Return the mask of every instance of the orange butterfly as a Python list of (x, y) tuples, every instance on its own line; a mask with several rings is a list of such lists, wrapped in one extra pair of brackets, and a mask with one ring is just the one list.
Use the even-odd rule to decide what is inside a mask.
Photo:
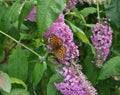
[(58, 59), (63, 60), (64, 57), (66, 52), (66, 48), (67, 47), (63, 46), (63, 42), (62, 39), (53, 34), (50, 36), (50, 45), (52, 49), (53, 54), (58, 58)]

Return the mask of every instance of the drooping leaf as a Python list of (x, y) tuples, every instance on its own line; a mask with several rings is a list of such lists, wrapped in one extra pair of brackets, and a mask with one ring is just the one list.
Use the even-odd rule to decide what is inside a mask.
[(63, 79), (63, 77), (58, 74), (53, 74), (55, 75), (52, 75), (47, 86), (47, 95), (56, 95), (56, 92), (57, 90), (54, 83), (57, 82), (61, 82)]
[(37, 19), (38, 31), (40, 32), (40, 36), (43, 37), (44, 32), (46, 31), (49, 26), (50, 28), (50, 26), (57, 18), (60, 13), (64, 10), (66, 2), (66, 0), (37, 0)]
[(84, 32), (79, 28), (70, 22), (71, 21), (66, 20), (66, 21), (69, 25), (73, 31), (76, 36), (80, 39), (82, 40), (82, 42), (89, 44), (89, 41)]
[(4, 91), (9, 93), (11, 89), (11, 81), (8, 75), (5, 73), (1, 71), (0, 72), (0, 89), (4, 90)]
[(19, 18), (18, 28), (20, 28), (22, 24), (22, 22), (23, 22), (25, 18), (28, 14), (32, 8), (34, 4), (34, 1), (33, 0), (31, 1), (24, 2), (26, 3), (24, 4), (20, 13)]
[(8, 62), (8, 72), (11, 77), (19, 78), (20, 79), (24, 81), (26, 80), (27, 76), (28, 69), (28, 65), (27, 56), (26, 56), (24, 51), (19, 47), (18, 47), (14, 50), (13, 50), (12, 54), (10, 56)]
[(120, 28), (120, 0), (111, 0), (111, 2), (110, 3), (106, 2), (104, 6), (105, 6), (105, 10), (107, 18), (110, 18), (111, 20), (111, 25), (116, 28), (118, 28), (116, 29)]
[(103, 80), (111, 77), (115, 75), (118, 75), (120, 71), (120, 56), (116, 56), (118, 57), (114, 57), (109, 60), (106, 62), (105, 63), (101, 70), (100, 74), (98, 78), (99, 80)]
[(47, 68), (46, 62), (42, 62), (44, 63), (36, 63), (34, 68), (33, 71), (33, 81), (34, 87), (37, 86), (37, 85), (40, 81), (42, 77), (44, 72)]
[(96, 12), (96, 8), (92, 7), (88, 7), (86, 8), (85, 8), (79, 12), (82, 16), (83, 14), (83, 17), (87, 17), (87, 16)]

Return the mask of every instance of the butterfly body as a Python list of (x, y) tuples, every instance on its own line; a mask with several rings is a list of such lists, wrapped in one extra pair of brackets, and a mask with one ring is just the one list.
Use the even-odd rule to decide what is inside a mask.
[(63, 44), (63, 43), (62, 39), (53, 34), (50, 36), (50, 44), (52, 51), (51, 49), (52, 52), (58, 59), (63, 60), (64, 56), (65, 58), (66, 48)]

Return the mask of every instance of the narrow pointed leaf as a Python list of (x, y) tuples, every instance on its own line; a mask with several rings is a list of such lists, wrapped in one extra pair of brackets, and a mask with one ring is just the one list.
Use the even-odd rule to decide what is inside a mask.
[(74, 34), (85, 43), (89, 44), (89, 41), (84, 32), (79, 28), (70, 22), (71, 21), (66, 20), (66, 21), (69, 25), (73, 31)]
[(42, 77), (44, 72), (47, 68), (46, 62), (42, 62), (44, 63), (36, 63), (34, 68), (33, 71), (33, 81), (34, 87), (37, 86), (37, 85), (40, 81)]
[(86, 17), (90, 14), (92, 14), (96, 12), (96, 8), (92, 7), (89, 7), (85, 8), (79, 12), (82, 16), (83, 14), (83, 17)]

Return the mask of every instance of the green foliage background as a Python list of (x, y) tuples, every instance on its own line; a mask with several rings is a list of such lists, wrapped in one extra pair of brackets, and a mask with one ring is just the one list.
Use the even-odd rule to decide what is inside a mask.
[[(1, 95), (62, 95), (56, 89), (53, 82), (59, 82), (63, 80), (63, 77), (58, 74), (59, 70), (48, 58), (53, 57), (46, 48), (47, 42), (43, 40), (43, 34), (57, 18), (61, 12), (65, 9), (66, 1), (64, 0), (30, 0), (26, 2), (23, 0), (1, 0), (0, 3), (0, 81), (3, 81), (5, 83), (4, 85), (0, 82), (0, 91)], [(94, 5), (84, 4), (77, 4), (76, 7), (72, 11), (65, 13), (65, 22), (69, 25), (73, 32), (74, 36), (74, 42), (79, 42), (83, 45), (79, 47), (80, 53), (79, 60), (82, 62), (80, 63), (83, 67), (83, 71), (85, 75), (86, 75), (88, 79), (98, 91), (99, 95), (120, 95), (120, 5), (120, 0), (111, 0), (110, 2), (106, 2), (102, 5), (99, 6), (100, 10), (100, 17), (106, 17), (111, 19), (110, 25), (113, 31), (113, 38), (109, 56), (108, 57), (102, 68), (97, 68), (93, 63), (93, 59), (95, 52), (95, 50), (91, 43), (90, 38), (94, 24), (98, 21), (97, 18), (97, 6), (93, 4)], [(34, 5), (38, 6), (37, 7), (37, 19), (36, 17), (37, 22), (32, 22), (24, 20)], [(20, 10), (21, 8), (22, 6), (22, 10)]]

